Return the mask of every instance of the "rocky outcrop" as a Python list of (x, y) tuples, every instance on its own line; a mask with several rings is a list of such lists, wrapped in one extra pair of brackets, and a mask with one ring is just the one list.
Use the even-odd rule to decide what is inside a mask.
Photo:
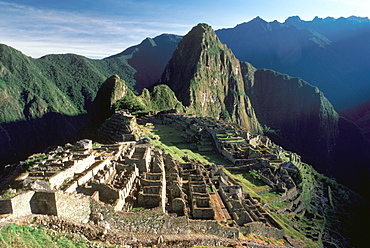
[(205, 24), (200, 24), (195, 27), (183, 38), (179, 44), (160, 79), (159, 83), (166, 84), (174, 91), (178, 99), (186, 106), (187, 112), (199, 115), (220, 118), (227, 120), (231, 120), (255, 133), (261, 132), (261, 127), (256, 117), (252, 106), (248, 97), (244, 91), (244, 84), (241, 70), (240, 63), (226, 46), (221, 43), (214, 32), (211, 27)]
[(92, 129), (99, 127), (101, 124), (115, 112), (113, 105), (119, 100), (123, 98), (127, 93), (129, 89), (128, 88), (124, 81), (120, 79), (119, 75), (113, 75), (104, 82), (100, 88), (89, 112), (89, 127)]

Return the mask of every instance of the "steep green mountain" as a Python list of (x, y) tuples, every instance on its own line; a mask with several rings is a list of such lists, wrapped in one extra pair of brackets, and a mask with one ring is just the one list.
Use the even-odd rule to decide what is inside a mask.
[(219, 40), (211, 27), (205, 24), (200, 24), (195, 27), (182, 39), (165, 69), (159, 83), (168, 85), (175, 93), (177, 97), (184, 105), (188, 113), (193, 113), (198, 115), (214, 117), (232, 121), (247, 128), (254, 133), (259, 133), (262, 129), (256, 118), (255, 114), (248, 97), (244, 92), (244, 84), (239, 61), (235, 57), (229, 49), (223, 44)]
[(175, 110), (179, 112), (184, 112), (185, 110), (184, 106), (183, 105), (176, 97), (174, 92), (166, 85), (156, 85), (158, 86), (154, 86), (153, 90), (150, 92), (146, 89), (143, 90), (141, 95), (138, 97), (143, 104), (145, 105), (145, 109), (143, 110), (150, 111), (158, 111), (171, 110)]
[(237, 58), (243, 61), (248, 61), (258, 68), (267, 68), (301, 78), (320, 89), (330, 101), (338, 111), (354, 106), (368, 100), (368, 96), (370, 92), (370, 87), (368, 83), (370, 79), (370, 74), (368, 67), (370, 60), (369, 46), (370, 42), (370, 19), (353, 17), (336, 19), (332, 18), (316, 18), (311, 21), (303, 21), (298, 17), (290, 17), (283, 23), (275, 22), (267, 22), (258, 17), (251, 21), (240, 24), (232, 28), (217, 30), (216, 32), (222, 42), (226, 44), (234, 53)]
[(136, 72), (127, 63), (125, 59), (121, 58), (115, 58), (108, 60), (93, 60), (77, 55), (72, 54), (52, 55), (45, 56), (39, 59), (33, 59), (12, 48), (5, 45), (0, 45), (0, 94), (3, 100), (0, 109), (0, 123), (6, 122), (23, 120), (41, 117), (46, 113), (53, 112), (69, 115), (74, 115), (85, 113), (90, 106), (100, 85), (108, 77), (116, 72), (132, 86), (134, 83), (133, 74)]
[[(179, 36), (173, 35), (162, 35), (153, 39), (148, 38), (139, 45), (128, 49), (122, 53), (102, 60), (95, 60), (73, 54), (48, 55), (37, 59), (31, 58), (8, 46), (0, 44), (0, 137), (4, 144), (0, 149), (1, 165), (17, 160), (27, 155), (44, 149), (50, 145), (65, 142), (74, 138), (78, 130), (85, 125), (85, 115), (91, 107), (100, 86), (111, 75), (117, 74), (131, 90), (138, 79), (138, 86), (134, 88), (139, 92), (149, 83), (153, 83), (158, 79), (177, 44)], [(70, 123), (64, 126), (57, 124), (66, 122)]]
[(174, 50), (175, 50), (178, 43), (182, 37), (177, 35), (167, 34), (163, 34), (153, 38), (147, 38), (138, 45), (131, 47), (120, 53), (109, 57), (107, 59), (127, 57), (128, 62), (136, 71), (134, 76), (136, 83), (134, 89), (139, 92), (157, 82), (161, 75), (167, 63), (171, 57)]

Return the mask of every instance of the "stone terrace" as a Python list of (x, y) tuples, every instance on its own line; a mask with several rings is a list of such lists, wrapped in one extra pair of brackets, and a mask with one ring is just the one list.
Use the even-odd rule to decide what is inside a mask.
[[(280, 239), (284, 234), (282, 228), (272, 219), (257, 199), (244, 192), (238, 184), (223, 173), (222, 169), (214, 165), (209, 165), (190, 159), (185, 163), (181, 163), (146, 142), (127, 140), (128, 136), (124, 136), (126, 141), (92, 148), (91, 141), (86, 140), (82, 143), (87, 145), (77, 149), (70, 145), (58, 150), (56, 156), (32, 164), (29, 171), (16, 178), (14, 185), (18, 185), (18, 191), (32, 190), (35, 194), (41, 190), (66, 194), (88, 197), (98, 202), (112, 207), (116, 212), (129, 214), (130, 211), (145, 208), (147, 212), (152, 210), (186, 219), (188, 223), (221, 227), (233, 233), (236, 227), (244, 233), (251, 232)], [(182, 131), (183, 136), (190, 142), (195, 142), (200, 151), (216, 150), (234, 164), (233, 169), (256, 171), (264, 182), (274, 190), (282, 193), (281, 201), (295, 201), (291, 208), (302, 209), (297, 184), (290, 175), (297, 172), (295, 164), (300, 158), (285, 152), (265, 137), (248, 133), (231, 125), (211, 118), (168, 114), (159, 117), (164, 124), (168, 124)], [(122, 112), (101, 127), (100, 134), (106, 131), (118, 130), (114, 137), (132, 134), (133, 118), (129, 118), (131, 124), (122, 131), (117, 126), (122, 126)], [(4, 214), (22, 213), (14, 204), (20, 196), (0, 200), (0, 208), (7, 209), (0, 212)], [(43, 204), (45, 197), (34, 198), (34, 204)], [(59, 216), (63, 211), (61, 206), (58, 211), (51, 213)], [(40, 214), (50, 214), (50, 212), (39, 210)], [(291, 163), (284, 162), (290, 155)], [(30, 204), (32, 195), (28, 199), (25, 205)], [(29, 209), (23, 214), (30, 214)]]

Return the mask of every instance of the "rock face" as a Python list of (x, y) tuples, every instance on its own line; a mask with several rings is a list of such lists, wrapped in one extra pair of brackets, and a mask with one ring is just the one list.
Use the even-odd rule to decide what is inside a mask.
[(98, 127), (108, 118), (115, 112), (113, 105), (127, 94), (128, 88), (124, 81), (120, 79), (119, 75), (113, 75), (104, 82), (100, 88), (94, 101), (93, 102), (91, 109), (89, 113), (89, 126), (94, 129)]
[(299, 151), (301, 155), (308, 154), (316, 154), (321, 158), (326, 157), (326, 162), (328, 162), (327, 152), (333, 149), (338, 131), (338, 115), (334, 110), (332, 106), (319, 90), (300, 79), (291, 77), (269, 70), (256, 70), (248, 63), (243, 63), (243, 72), (246, 82), (246, 93), (250, 98), (253, 106), (261, 123), (269, 127), (274, 130), (280, 130), (282, 141), (286, 144), (288, 149)]
[(261, 127), (256, 117), (248, 97), (244, 92), (244, 84), (239, 60), (237, 60), (230, 50), (225, 47), (219, 40), (211, 27), (205, 24), (199, 24), (190, 31), (180, 42), (171, 59), (167, 65), (159, 83), (166, 84), (174, 91), (178, 99), (186, 106), (187, 112), (205, 116), (210, 116), (227, 120), (231, 120), (255, 133), (261, 132)]

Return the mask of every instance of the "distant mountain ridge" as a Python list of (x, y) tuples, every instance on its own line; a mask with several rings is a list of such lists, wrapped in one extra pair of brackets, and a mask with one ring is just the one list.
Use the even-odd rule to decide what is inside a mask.
[(126, 57), (128, 62), (136, 71), (134, 77), (136, 82), (134, 88), (136, 91), (141, 92), (145, 88), (147, 88), (158, 81), (167, 63), (171, 57), (174, 50), (175, 50), (178, 43), (182, 38), (181, 36), (169, 34), (163, 34), (153, 38), (147, 38), (138, 45), (130, 47), (118, 54), (108, 57), (107, 59), (115, 58)]
[(370, 92), (370, 71), (367, 67), (370, 63), (370, 20), (366, 18), (354, 17), (334, 19), (329, 17), (324, 19), (316, 18), (311, 21), (302, 21), (298, 16), (288, 18), (283, 24), (277, 21), (267, 22), (258, 17), (249, 22), (240, 24), (233, 28), (221, 29), (216, 31), (221, 41), (227, 45), (234, 53), (237, 58), (243, 61), (248, 61), (258, 68), (267, 68), (301, 78), (313, 85), (319, 87), (338, 111), (366, 101)]

